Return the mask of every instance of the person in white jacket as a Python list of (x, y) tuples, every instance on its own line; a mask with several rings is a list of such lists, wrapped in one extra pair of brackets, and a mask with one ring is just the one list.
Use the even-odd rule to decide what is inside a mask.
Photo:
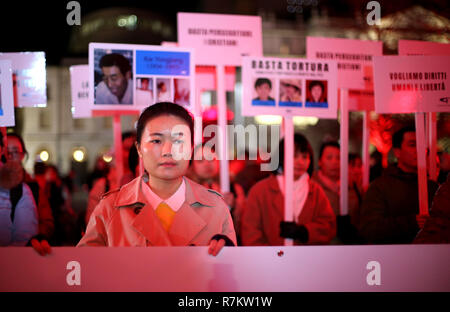
[[(25, 246), (33, 236), (37, 235), (38, 231), (38, 216), (36, 204), (34, 200), (33, 195), (29, 187), (24, 183), (22, 183), (23, 171), (20, 163), (12, 160), (7, 160), (6, 153), (11, 153), (18, 152), (12, 150), (7, 152), (2, 140), (0, 147), (0, 153), (1, 157), (0, 166), (0, 246)], [(16, 188), (19, 184), (21, 185), (20, 196), (15, 193), (11, 193), (11, 189)]]

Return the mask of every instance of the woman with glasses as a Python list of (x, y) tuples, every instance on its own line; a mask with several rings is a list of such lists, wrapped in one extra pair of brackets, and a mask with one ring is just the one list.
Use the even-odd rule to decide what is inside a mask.
[(1, 157), (0, 166), (0, 246), (25, 246), (38, 232), (38, 217), (37, 208), (31, 190), (27, 184), (23, 183), (23, 171), (19, 161), (12, 157), (20, 153), (20, 149), (14, 150), (7, 149), (4, 143), (3, 135), (1, 135), (0, 153)]
[[(28, 186), (31, 191), (33, 201), (37, 207), (38, 227), (38, 231), (25, 243), (34, 247), (33, 248), (41, 254), (51, 253), (48, 241), (52, 236), (54, 232), (54, 220), (50, 205), (47, 197), (45, 196), (44, 191), (39, 185), (25, 170), (22, 165), (24, 159), (28, 155), (25, 144), (21, 136), (15, 133), (7, 133), (7, 147), (5, 151), (6, 157), (8, 160), (19, 164), (22, 174), (22, 182)], [(12, 198), (16, 198), (20, 199), (23, 194), (20, 187), (11, 189)]]

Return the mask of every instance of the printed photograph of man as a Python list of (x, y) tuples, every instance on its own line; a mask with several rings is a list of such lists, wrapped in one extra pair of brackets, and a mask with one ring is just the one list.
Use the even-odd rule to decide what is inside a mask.
[(153, 78), (137, 78), (136, 81), (136, 105), (148, 106), (153, 104), (154, 102), (153, 89)]
[(262, 78), (257, 78), (254, 84), (254, 97), (252, 101), (252, 105), (254, 105), (275, 106), (275, 100), (272, 96), (272, 83), (270, 79), (261, 77)]
[[(104, 54), (100, 59), (98, 66), (101, 71), (102, 81), (98, 83), (95, 89), (95, 104), (133, 104), (133, 92), (132, 71), (132, 67), (129, 60), (124, 55), (117, 53)], [(125, 52), (132, 53), (132, 51), (122, 51)]]
[(327, 96), (327, 81), (311, 80), (306, 81), (307, 87), (306, 85), (307, 91), (307, 95), (305, 106), (308, 107), (313, 107), (326, 108), (328, 107)]
[(301, 95), (302, 81), (298, 79), (280, 79), (280, 99), (279, 106), (291, 106), (302, 107), (302, 97)]
[(190, 80), (188, 79), (174, 79), (174, 102), (185, 107), (189, 106), (190, 94)]
[(159, 78), (156, 80), (157, 86), (157, 102), (170, 102), (172, 101), (171, 96), (170, 83), (170, 79), (167, 79)]

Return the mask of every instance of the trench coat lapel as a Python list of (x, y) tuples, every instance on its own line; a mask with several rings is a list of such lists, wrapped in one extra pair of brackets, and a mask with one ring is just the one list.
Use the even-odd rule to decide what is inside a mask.
[(132, 225), (135, 229), (149, 241), (151, 245), (158, 246), (168, 246), (172, 245), (171, 241), (166, 231), (163, 227), (153, 208), (150, 204), (146, 202), (141, 211), (136, 217), (133, 222)]
[(135, 185), (136, 192), (133, 197), (128, 200), (129, 203), (142, 203), (138, 209), (137, 214), (132, 223), (132, 226), (142, 235), (149, 241), (151, 245), (158, 246), (168, 246), (172, 245), (168, 235), (166, 231), (163, 227), (153, 208), (147, 200), (143, 194), (142, 185), (147, 177), (143, 176), (139, 181), (139, 184)]
[(196, 235), (206, 227), (206, 223), (194, 208), (198, 207), (207, 206), (206, 204), (207, 200), (202, 196), (199, 193), (196, 189), (196, 185), (192, 183), (189, 179), (185, 178), (186, 192), (185, 201), (182, 206), (175, 215), (171, 228), (169, 230), (169, 234), (170, 238), (175, 245), (187, 245), (194, 239)]

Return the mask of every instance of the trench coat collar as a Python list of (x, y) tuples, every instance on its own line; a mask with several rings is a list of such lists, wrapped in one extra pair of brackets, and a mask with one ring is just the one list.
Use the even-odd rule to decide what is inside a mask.
[(196, 207), (207, 206), (208, 201), (200, 188), (192, 181), (185, 177), (186, 193), (185, 201), (178, 211), (175, 215), (173, 222), (168, 233), (162, 226), (151, 204), (147, 202), (142, 190), (142, 183), (148, 183), (148, 178), (145, 174), (130, 182), (121, 189), (115, 206), (119, 208), (124, 207), (132, 207), (138, 212), (131, 225), (153, 245), (159, 246), (176, 245), (188, 245), (197, 234), (206, 226), (206, 222), (201, 218), (195, 210)]

